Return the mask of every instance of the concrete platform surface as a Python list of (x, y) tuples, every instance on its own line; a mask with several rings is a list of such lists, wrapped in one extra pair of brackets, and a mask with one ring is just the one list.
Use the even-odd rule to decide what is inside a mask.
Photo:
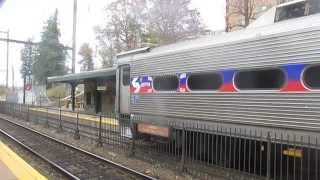
[(46, 180), (47, 178), (40, 174), (40, 173), (27, 163), (20, 157), (7, 146), (2, 142), (0, 140), (0, 179), (3, 180)]

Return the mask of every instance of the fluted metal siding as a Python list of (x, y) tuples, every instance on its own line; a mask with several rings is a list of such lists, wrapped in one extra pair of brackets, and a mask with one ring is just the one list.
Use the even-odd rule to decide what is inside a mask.
[(299, 63), (303, 62), (310, 63), (315, 63), (319, 62), (320, 56), (320, 28), (318, 29), (314, 29), (303, 32), (297, 32), (286, 35), (278, 36), (273, 35), (269, 37), (262, 38), (262, 37), (251, 40), (225, 44), (217, 46), (217, 45), (205, 47), (201, 49), (197, 49), (157, 56), (148, 56), (133, 60), (132, 65), (132, 76), (148, 75), (173, 74), (183, 72), (208, 71), (227, 69), (234, 68), (232, 69), (259, 67), (269, 66), (273, 66), (291, 63)]
[[(175, 117), (215, 122), (234, 123), (246, 124), (256, 126), (263, 126), (316, 131), (320, 129), (320, 92), (291, 93), (287, 93), (276, 91), (265, 92), (257, 91), (240, 91), (242, 92), (230, 93), (213, 92), (211, 93), (158, 93), (135, 95), (138, 99), (131, 107), (131, 113), (159, 116)], [(278, 37), (275, 36), (230, 44), (226, 44), (222, 46), (208, 47), (201, 49), (156, 57), (133, 61), (132, 68), (133, 76), (144, 75), (172, 74), (180, 72), (188, 72), (229, 69), (236, 69), (258, 67), (275, 66), (293, 63), (320, 63), (320, 29), (314, 29), (303, 32), (298, 32)]]
[(195, 93), (189, 94), (160, 93), (156, 94), (147, 94), (140, 96), (137, 104), (132, 104), (131, 108), (132, 112), (153, 115), (184, 118), (198, 120), (217, 122), (245, 124), (263, 126), (289, 128), (305, 130), (320, 130), (320, 93), (312, 93), (308, 94), (300, 93), (281, 94), (275, 93), (257, 93), (217, 94), (211, 93), (205, 94)]

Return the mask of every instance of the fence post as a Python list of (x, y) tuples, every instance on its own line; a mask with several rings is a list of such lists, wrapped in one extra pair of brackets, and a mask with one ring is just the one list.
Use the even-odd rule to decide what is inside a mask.
[(74, 137), (75, 140), (79, 140), (80, 139), (79, 124), (79, 112), (77, 112), (76, 128), (75, 132)]
[(58, 99), (59, 97), (58, 101), (58, 105), (60, 109), (61, 107), (61, 99), (59, 95)]
[(49, 118), (48, 115), (49, 117), (48, 111), (49, 111), (47, 106), (46, 111), (46, 118), (45, 127), (48, 128), (49, 128)]
[(135, 148), (136, 144), (135, 140), (136, 138), (136, 128), (134, 123), (133, 122), (133, 118), (135, 117), (130, 117), (130, 125), (132, 136), (131, 148), (130, 152), (130, 156), (135, 156), (135, 149), (136, 147)]
[(30, 119), (30, 115), (29, 105), (29, 103), (27, 106), (27, 120), (29, 123)]
[(16, 106), (15, 108), (15, 103), (13, 103), (12, 114), (13, 118), (17, 118), (15, 116), (15, 110)]
[(18, 115), (20, 120), (22, 118), (21, 111), (21, 104), (19, 104), (19, 114)]
[(13, 108), (10, 106), (12, 106), (10, 102), (8, 105), (8, 115), (12, 115), (11, 109)]
[(270, 162), (271, 160), (271, 139), (270, 132), (268, 132), (267, 139), (267, 180), (270, 180), (271, 170), (271, 166), (270, 168), (271, 162)]
[(9, 110), (10, 113), (9, 113), (12, 117), (13, 113), (12, 110), (13, 112), (12, 103), (10, 103)]
[(102, 116), (100, 112), (99, 117), (99, 126), (98, 137), (98, 141), (97, 145), (98, 147), (102, 147), (103, 143), (102, 142)]
[(185, 138), (186, 140), (185, 135), (186, 131), (185, 133), (185, 127), (183, 123), (182, 136), (182, 150), (181, 159), (180, 170), (183, 172), (185, 169)]
[(14, 107), (15, 109), (14, 103), (12, 103), (11, 112), (11, 117), (12, 115), (14, 119), (14, 110), (15, 112)]
[(62, 124), (62, 111), (60, 107), (59, 110), (59, 130), (60, 132), (63, 131)]

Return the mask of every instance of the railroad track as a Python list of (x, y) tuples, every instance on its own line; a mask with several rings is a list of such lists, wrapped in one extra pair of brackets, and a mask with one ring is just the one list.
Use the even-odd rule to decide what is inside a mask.
[(128, 179), (148, 179), (153, 180), (154, 178), (141, 173), (101, 157), (86, 151), (65, 143), (29, 128), (24, 127), (14, 122), (0, 118), (0, 133), (19, 144), (29, 151), (47, 162), (66, 176), (71, 179), (111, 179), (115, 180)]

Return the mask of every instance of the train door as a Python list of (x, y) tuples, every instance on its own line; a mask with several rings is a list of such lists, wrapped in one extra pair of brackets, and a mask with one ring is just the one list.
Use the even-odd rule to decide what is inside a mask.
[(129, 111), (130, 105), (130, 65), (120, 66), (119, 71), (120, 76), (119, 79), (119, 99), (118, 97), (119, 103), (119, 112), (122, 114), (128, 114), (131, 112)]

